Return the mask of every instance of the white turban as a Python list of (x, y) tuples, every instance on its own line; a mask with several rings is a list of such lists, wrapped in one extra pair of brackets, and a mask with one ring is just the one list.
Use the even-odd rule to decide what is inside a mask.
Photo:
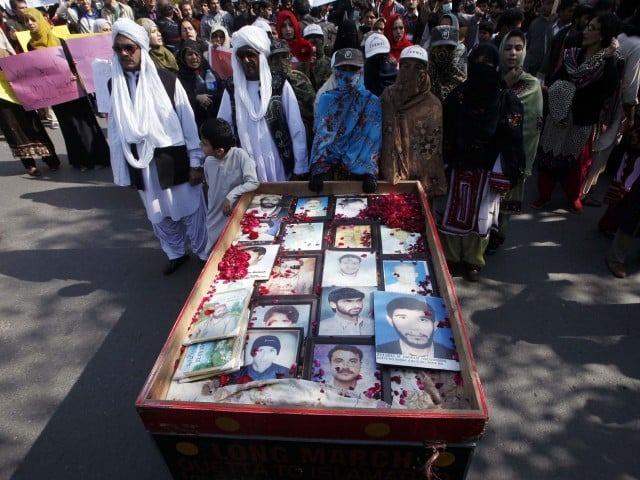
[[(137, 83), (133, 100), (129, 91), (125, 73), (122, 68), (118, 55), (114, 52), (112, 64), (112, 78), (111, 105), (108, 120), (108, 128), (112, 168), (116, 185), (129, 185), (130, 179), (126, 163), (137, 169), (146, 168), (153, 158), (155, 148), (185, 144), (180, 122), (169, 97), (166, 92), (153, 61), (149, 55), (149, 37), (145, 29), (128, 18), (121, 18), (115, 22), (112, 28), (112, 39), (121, 34), (136, 43), (140, 48), (141, 55)], [(138, 158), (134, 157), (130, 148), (131, 143), (137, 145)]]
[(249, 46), (267, 57), (270, 55), (270, 48), (271, 42), (266, 32), (262, 29), (251, 24), (250, 26), (246, 26), (233, 33), (232, 38), (232, 42), (234, 53), (242, 47)]
[[(272, 94), (272, 77), (268, 62), (270, 51), (271, 42), (265, 31), (255, 26), (246, 26), (233, 33), (232, 38), (233, 51), (232, 56), (233, 79), (236, 101), (236, 122), (241, 145), (252, 155), (250, 133), (248, 126), (248, 121), (259, 122), (265, 117)], [(260, 99), (250, 99), (247, 80), (242, 65), (236, 54), (241, 47), (249, 47), (259, 52), (259, 77)]]
[(128, 18), (120, 18), (112, 25), (112, 40), (115, 41), (116, 36), (121, 35), (127, 37), (138, 45), (142, 49), (148, 51), (149, 49), (149, 36), (147, 32), (144, 28)]

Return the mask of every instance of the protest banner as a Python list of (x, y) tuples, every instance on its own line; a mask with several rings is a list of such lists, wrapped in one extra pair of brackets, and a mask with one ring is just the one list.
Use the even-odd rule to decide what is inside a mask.
[(76, 66), (78, 73), (87, 93), (91, 93), (95, 92), (94, 78), (92, 66), (94, 60), (97, 59), (111, 61), (113, 53), (111, 46), (111, 33), (101, 34), (78, 37), (74, 36), (65, 40), (66, 44)]
[(79, 98), (84, 95), (76, 78), (71, 71), (62, 47), (50, 47), (0, 59), (0, 67), (4, 72), (14, 91), (16, 96), (27, 111), (33, 110), (59, 104)]

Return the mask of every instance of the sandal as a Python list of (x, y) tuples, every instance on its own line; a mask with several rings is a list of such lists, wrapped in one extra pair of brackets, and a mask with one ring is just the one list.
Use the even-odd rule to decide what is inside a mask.
[(42, 175), (40, 171), (37, 167), (33, 166), (28, 169), (28, 174), (31, 176), (38, 177)]

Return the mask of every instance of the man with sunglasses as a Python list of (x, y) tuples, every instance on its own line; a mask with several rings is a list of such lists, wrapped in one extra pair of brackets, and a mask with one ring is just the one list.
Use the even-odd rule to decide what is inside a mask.
[(194, 116), (186, 93), (175, 75), (165, 70), (156, 68), (148, 53), (149, 39), (145, 29), (129, 19), (123, 18), (114, 23), (112, 33), (114, 55), (110, 85), (111, 94), (108, 129), (114, 183), (137, 188), (154, 231), (170, 261), (163, 270), (164, 275), (170, 275), (189, 259), (185, 246), (190, 243), (192, 252), (203, 261), (207, 258), (205, 251), (207, 236), (205, 224), (206, 209), (201, 186), (203, 153), (199, 146), (199, 138)]
[(270, 71), (268, 58), (271, 53), (271, 42), (265, 31), (255, 25), (243, 27), (232, 35), (233, 50), (232, 55), (233, 83), (228, 85), (221, 102), (218, 117), (226, 120), (232, 125), (242, 147), (254, 158), (259, 182), (288, 181), (292, 175), (305, 175), (308, 171), (306, 134), (299, 107), (293, 88), (282, 73)]

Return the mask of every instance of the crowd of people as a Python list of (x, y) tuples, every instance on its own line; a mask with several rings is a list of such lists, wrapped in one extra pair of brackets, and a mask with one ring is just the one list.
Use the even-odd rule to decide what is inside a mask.
[[(537, 167), (537, 196), (530, 207), (546, 209), (558, 182), (566, 194), (570, 211), (580, 214), (585, 206), (609, 205), (598, 227), (614, 241), (605, 261), (615, 277), (625, 277), (624, 263), (640, 224), (640, 123), (636, 117), (640, 79), (640, 7), (630, 0), (385, 0), (338, 0), (312, 8), (308, 0), (209, 0), (144, 0), (66, 1), (47, 8), (27, 8), (25, 0), (11, 0), (9, 8), (1, 8), (0, 57), (20, 54), (23, 50), (15, 32), (30, 32), (29, 50), (61, 45), (51, 26), (65, 24), (72, 33), (111, 32), (114, 52), (108, 111), (99, 112), (91, 95), (51, 107), (53, 112), (26, 112), (20, 105), (0, 100), (1, 128), (14, 156), (21, 160), (29, 175), (42, 175), (34, 160), (39, 156), (52, 172), (61, 166), (45, 126), (60, 125), (70, 164), (81, 171), (111, 165), (116, 184), (137, 187), (156, 235), (170, 260), (163, 273), (170, 274), (188, 260), (187, 244), (199, 259), (206, 260), (239, 196), (264, 182), (308, 180), (310, 190), (321, 193), (325, 180), (359, 180), (365, 193), (376, 192), (378, 181), (419, 180), (436, 211), (440, 236), (449, 267), (461, 264), (469, 280), (476, 281), (488, 255), (496, 254), (506, 237), (511, 216), (521, 212), (526, 180)], [(594, 197), (593, 188), (612, 155), (621, 164), (603, 200)], [(224, 77), (213, 54), (218, 48), (231, 50), (231, 77)], [(108, 143), (95, 117), (108, 116)], [(206, 199), (200, 183), (208, 184)]]

